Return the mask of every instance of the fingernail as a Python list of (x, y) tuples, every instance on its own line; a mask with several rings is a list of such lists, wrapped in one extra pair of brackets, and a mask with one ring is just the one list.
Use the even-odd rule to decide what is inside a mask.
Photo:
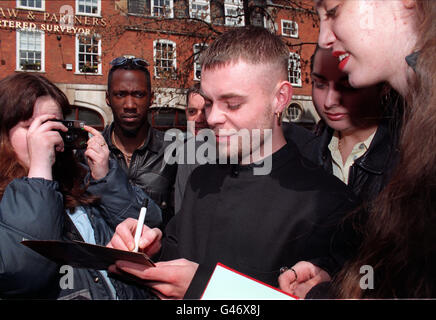
[(140, 240), (139, 245), (139, 247), (143, 248), (147, 246), (147, 241), (145, 240)]

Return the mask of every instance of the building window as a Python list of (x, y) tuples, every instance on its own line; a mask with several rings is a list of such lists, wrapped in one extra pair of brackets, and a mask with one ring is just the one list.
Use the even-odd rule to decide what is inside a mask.
[(176, 43), (172, 41), (166, 40), (154, 40), (154, 73), (156, 78), (163, 78), (167, 79), (172, 78), (176, 78)]
[(193, 48), (194, 56), (194, 80), (200, 81), (201, 79), (201, 65), (198, 61), (201, 53), (203, 51), (207, 48), (207, 44), (194, 44)]
[(262, 13), (254, 11), (251, 15), (251, 21), (252, 25), (261, 27), (265, 27), (266, 23), (266, 18)]
[(210, 22), (210, 5), (209, 0), (189, 0), (189, 10), (190, 18), (194, 18), (203, 20), (207, 22)]
[(43, 0), (17, 0), (17, 7), (20, 8), (25, 9), (40, 10), (44, 10), (45, 8), (45, 1)]
[(186, 116), (184, 110), (179, 110), (174, 108), (160, 107), (155, 108), (150, 108), (147, 115), (148, 121), (153, 128), (160, 130), (165, 131), (172, 128), (176, 128), (186, 132)]
[(101, 12), (101, 1), (99, 0), (76, 0), (76, 10), (77, 14), (88, 15), (96, 16), (100, 16)]
[(296, 22), (288, 20), (281, 20), (282, 35), (285, 36), (293, 37), (294, 38), (298, 38), (298, 25)]
[(128, 0), (128, 13), (130, 14), (134, 14), (145, 15), (150, 13), (150, 8), (149, 3), (150, 5), (150, 0), (132, 0)]
[(76, 73), (97, 74), (102, 74), (101, 67), (100, 59), (101, 53), (101, 38), (97, 35), (76, 35)]
[(288, 68), (288, 78), (290, 83), (294, 86), (302, 86), (301, 76), (301, 72), (300, 57), (298, 54), (294, 53), (290, 53), (289, 63)]
[(44, 62), (44, 33), (40, 31), (17, 31), (17, 70), (28, 71), (45, 71)]
[(173, 13), (173, 0), (151, 0), (151, 8), (152, 16), (160, 17), (173, 18), (174, 14)]
[(79, 106), (75, 106), (73, 105), (70, 109), (65, 116), (66, 121), (67, 120), (78, 120), (85, 121), (86, 125), (92, 126), (93, 127), (100, 131), (104, 130), (104, 120), (102, 116), (97, 111), (84, 107)]
[(291, 122), (299, 121), (301, 118), (303, 113), (303, 109), (302, 108), (299, 104), (295, 103), (292, 103), (288, 108), (286, 112)]
[(224, 4), (225, 24), (228, 26), (244, 26), (245, 24), (243, 5), (242, 0), (225, 0)]

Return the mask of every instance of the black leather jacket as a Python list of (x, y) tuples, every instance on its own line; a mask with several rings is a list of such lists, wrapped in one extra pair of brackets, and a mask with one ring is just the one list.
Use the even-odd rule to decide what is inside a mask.
[(127, 172), (129, 181), (143, 189), (145, 193), (149, 195), (162, 210), (163, 221), (162, 230), (174, 213), (174, 186), (177, 169), (177, 165), (170, 165), (164, 162), (164, 152), (167, 145), (171, 143), (164, 141), (164, 132), (159, 131), (151, 127), (149, 128), (146, 142), (138, 149), (134, 151), (129, 168), (122, 153), (111, 141), (111, 134), (114, 126), (113, 122), (111, 125), (106, 127), (102, 133), (109, 147), (111, 158), (117, 160), (119, 166)]
[[(391, 173), (396, 164), (398, 153), (396, 146), (397, 137), (389, 125), (389, 121), (383, 120), (379, 125), (375, 135), (366, 153), (362, 156), (354, 161), (354, 164), (350, 168), (348, 185), (352, 188), (353, 192), (365, 203), (374, 199), (388, 182)], [(318, 135), (301, 148), (302, 154), (331, 173), (333, 173), (332, 164), (332, 157), (328, 146), (331, 140), (334, 130), (326, 126)]]

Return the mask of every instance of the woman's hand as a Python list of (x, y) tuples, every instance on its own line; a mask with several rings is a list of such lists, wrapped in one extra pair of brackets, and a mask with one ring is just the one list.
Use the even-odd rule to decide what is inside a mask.
[(322, 269), (316, 266), (309, 262), (304, 261), (300, 261), (291, 268), (280, 275), (278, 280), (279, 284), (281, 290), (299, 297), (304, 298), (309, 291), (316, 285), (323, 282), (332, 280), (331, 279), (328, 273)]
[(27, 144), (29, 156), (29, 170), (28, 177), (34, 177), (43, 178), (48, 180), (52, 180), (52, 167), (56, 159), (56, 152), (64, 152), (64, 142), (58, 130), (66, 132), (67, 128), (60, 122), (48, 120), (55, 120), (55, 115), (46, 114), (37, 117), (33, 120), (27, 132)]
[(92, 134), (87, 143), (87, 148), (84, 154), (87, 158), (93, 179), (97, 180), (105, 177), (109, 171), (109, 156), (110, 152), (104, 138), (101, 133), (97, 130), (89, 126), (84, 125), (84, 130)]

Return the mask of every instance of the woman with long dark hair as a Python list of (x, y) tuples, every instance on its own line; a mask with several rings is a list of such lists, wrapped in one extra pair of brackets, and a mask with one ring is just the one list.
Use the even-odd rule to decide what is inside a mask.
[[(147, 197), (140, 189), (130, 186), (124, 172), (113, 162), (108, 160), (109, 150), (101, 134), (91, 127), (83, 126), (85, 130), (93, 135), (87, 142), (86, 154), (89, 169), (77, 161), (73, 150), (66, 146), (60, 132), (66, 132), (67, 128), (58, 120), (62, 120), (69, 107), (68, 99), (55, 85), (40, 75), (19, 73), (0, 80), (0, 259), (0, 298), (122, 299), (152, 297), (146, 291), (110, 278), (105, 271), (74, 269), (73, 286), (60, 286), (61, 267), (29, 249), (20, 243), (23, 239), (36, 240), (79, 240), (104, 246), (111, 238), (117, 224), (128, 217), (137, 217), (142, 201)], [(156, 226), (162, 221), (160, 211), (153, 202), (146, 219), (149, 225)]]
[[(316, 4), (320, 19), (319, 46), (332, 49), (332, 54), (339, 58), (339, 68), (348, 74), (350, 84), (354, 87), (363, 87), (386, 81), (405, 99), (403, 125), (399, 143), (400, 153), (397, 166), (389, 182), (374, 202), (366, 223), (356, 230), (363, 232), (363, 242), (356, 255), (334, 279), (333, 296), (343, 298), (436, 298), (436, 103), (436, 0), (407, 0), (399, 1), (377, 0), (373, 1), (317, 0)], [(363, 275), (360, 271), (363, 266), (373, 272), (373, 286), (360, 286)]]

